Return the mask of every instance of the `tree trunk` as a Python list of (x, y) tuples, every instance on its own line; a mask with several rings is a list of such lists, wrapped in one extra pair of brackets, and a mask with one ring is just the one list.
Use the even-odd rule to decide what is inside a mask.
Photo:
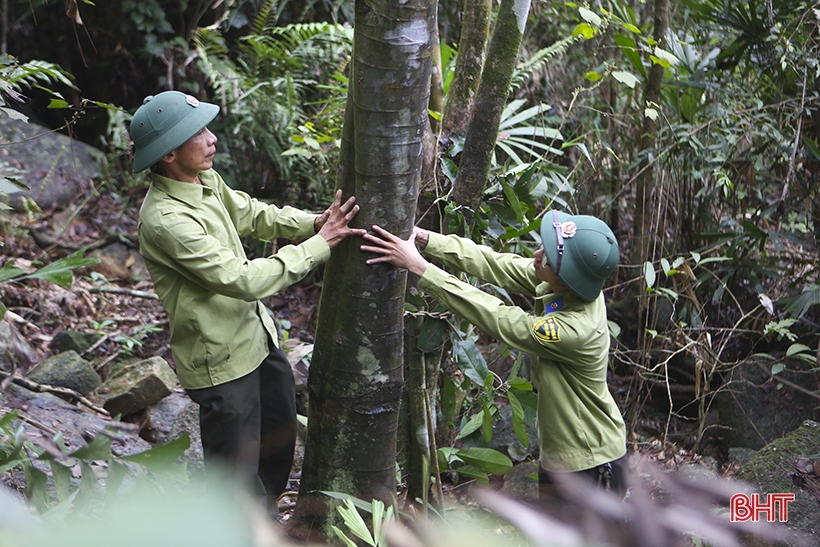
[[(653, 239), (650, 233), (651, 225), (651, 217), (654, 206), (652, 202), (652, 190), (658, 186), (653, 165), (657, 123), (650, 117), (644, 115), (641, 142), (641, 149), (644, 156), (640, 163), (639, 174), (637, 182), (633, 230), (634, 236), (634, 246), (632, 252), (633, 264), (640, 264), (649, 259), (649, 242)], [(666, 46), (666, 35), (668, 27), (668, 20), (669, 0), (655, 0), (654, 29), (653, 37), (662, 48)], [(644, 106), (658, 105), (664, 72), (664, 67), (659, 64), (653, 64), (650, 71), (644, 97)]]
[[(487, 57), (472, 111), (480, 114), (471, 118), (451, 199), (460, 207), (468, 233), (472, 226), (488, 177), (502, 112), (505, 107), (526, 21), (529, 13), (530, 0), (502, 0)], [(444, 222), (446, 228), (450, 222)]]
[[(655, 208), (653, 197), (657, 198), (659, 193), (654, 162), (654, 152), (657, 124), (651, 117), (644, 115), (641, 142), (641, 151), (644, 155), (639, 165), (639, 173), (637, 181), (633, 229), (632, 263), (641, 265), (650, 259), (650, 244), (654, 237), (651, 231), (653, 226), (652, 215)], [(652, 64), (644, 96), (644, 105), (657, 108), (665, 68), (659, 64)], [(654, 9), (654, 38), (660, 47), (665, 47), (665, 38), (668, 26), (668, 0), (655, 0)], [(637, 331), (637, 347), (641, 350), (645, 350), (648, 343), (644, 329), (647, 325), (642, 323), (649, 320), (646, 313), (648, 305), (646, 294), (641, 283), (633, 284), (638, 293), (638, 319), (641, 323)], [(634, 431), (639, 414), (632, 408), (627, 411), (628, 431)], [(651, 352), (640, 351), (641, 364), (645, 365)], [(643, 386), (638, 386), (639, 391)]]
[[(403, 385), (403, 320), (406, 273), (388, 265), (367, 266), (358, 248), (362, 240), (350, 238), (336, 249), (326, 267), (313, 357), (308, 385), (309, 405), (307, 443), (296, 517), (304, 525), (328, 533), (329, 525), (339, 521), (334, 505), (321, 491), (343, 492), (364, 499), (379, 498), (389, 503), (395, 494), (396, 439), (400, 398)], [(354, 223), (367, 228), (376, 223), (405, 238), (412, 231), (421, 164), (423, 130), (427, 122), (435, 12), (435, 0), (357, 0), (353, 56), (338, 185), (347, 194), (355, 194), (361, 209)]]
[(443, 116), (442, 133), (447, 136), (466, 133), (469, 124), (474, 98), (478, 88), (485, 59), (486, 46), (488, 39), (492, 0), (470, 0), (464, 7), (463, 20), (454, 74), (445, 101)]

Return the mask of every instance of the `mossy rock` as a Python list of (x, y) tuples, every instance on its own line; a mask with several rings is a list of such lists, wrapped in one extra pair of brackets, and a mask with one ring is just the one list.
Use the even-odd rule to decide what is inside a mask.
[[(789, 504), (788, 527), (808, 535), (809, 544), (820, 545), (820, 497), (820, 491), (813, 491), (813, 483), (808, 483), (806, 488), (797, 487), (788, 475), (799, 475), (796, 465), (801, 458), (816, 458), (820, 451), (820, 423), (807, 420), (797, 429), (759, 450), (755, 456), (738, 470), (734, 477), (754, 486), (760, 494), (783, 493), (795, 493), (795, 500)], [(820, 480), (815, 483), (820, 488)]]

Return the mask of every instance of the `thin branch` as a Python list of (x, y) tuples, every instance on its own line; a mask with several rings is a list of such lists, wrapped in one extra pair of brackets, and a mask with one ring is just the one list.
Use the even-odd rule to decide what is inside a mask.
[(156, 294), (143, 291), (129, 289), (117, 287), (95, 287), (88, 290), (91, 293), (106, 293), (119, 294), (148, 299), (158, 300), (158, 296)]
[(81, 403), (94, 411), (106, 416), (110, 417), (110, 413), (103, 408), (96, 405), (80, 393), (69, 388), (53, 386), (34, 382), (26, 378), (0, 371), (0, 377), (7, 378), (11, 377), (12, 382), (25, 388), (35, 392), (45, 392), (57, 395), (65, 395), (76, 399)]

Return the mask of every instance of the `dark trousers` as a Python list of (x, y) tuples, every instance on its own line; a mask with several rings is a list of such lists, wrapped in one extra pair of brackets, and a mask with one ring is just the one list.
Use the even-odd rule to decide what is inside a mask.
[(218, 386), (188, 391), (190, 398), (200, 405), (200, 426), (206, 469), (216, 466), (240, 475), (252, 487), (257, 477), (264, 487), (266, 495), (277, 497), (286, 489), (292, 465), (296, 436), (296, 412), (294, 382), (291, 366), (282, 350), (271, 345), (270, 352), (257, 369), (245, 376)]
[[(628, 462), (628, 454), (612, 461), (589, 469), (574, 472), (570, 474), (585, 480), (602, 489), (618, 494), (622, 496), (626, 494), (627, 486)], [(561, 497), (559, 491), (556, 487), (556, 483), (551, 474), (542, 468), (539, 468), (539, 496), (542, 502)]]

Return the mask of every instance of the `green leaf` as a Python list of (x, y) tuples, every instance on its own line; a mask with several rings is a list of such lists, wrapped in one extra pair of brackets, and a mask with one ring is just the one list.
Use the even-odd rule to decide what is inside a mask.
[(59, 502), (65, 501), (68, 498), (71, 478), (71, 470), (57, 460), (51, 460), (49, 463), (54, 484), (56, 497)]
[(502, 475), (507, 473), (512, 470), (513, 466), (512, 461), (504, 454), (491, 448), (475, 447), (459, 450), (459, 457), (468, 464), (477, 466), (483, 471), (488, 473)]
[(8, 176), (0, 176), (0, 194), (10, 194), (22, 191), (30, 190), (30, 187), (15, 178)]
[(646, 76), (645, 68), (642, 62), (638, 47), (636, 42), (632, 37), (620, 34), (616, 34), (613, 38), (623, 54), (631, 64), (633, 69), (639, 72), (642, 76)]
[(1, 302), (0, 303), (0, 320), (1, 322), (4, 318), (7, 311), (7, 309), (5, 305)]
[(71, 285), (73, 278), (72, 270), (78, 268), (100, 263), (100, 260), (96, 258), (82, 258), (82, 250), (51, 263), (31, 274), (24, 276), (23, 279), (32, 278), (39, 279), (43, 279), (64, 287), (68, 287)]
[(482, 422), (482, 428), (484, 440), (486, 443), (490, 443), (492, 439), (493, 431), (493, 412), (490, 407), (487, 403), (483, 403)]
[(586, 41), (590, 39), (597, 35), (598, 31), (596, 28), (586, 23), (579, 23), (575, 28), (572, 33), (572, 37), (576, 38), (579, 36), (583, 37)]
[(421, 351), (425, 353), (432, 353), (444, 343), (444, 337), (447, 333), (448, 323), (442, 319), (434, 319), (431, 317), (425, 317), (421, 324), (418, 337), (416, 341), (416, 347)]
[(467, 477), (475, 479), (478, 483), (484, 486), (489, 486), (489, 480), (486, 472), (482, 471), (479, 467), (472, 465), (465, 465), (460, 467), (456, 470), (459, 476)]
[(27, 122), (29, 118), (23, 114), (13, 109), (5, 107), (0, 107), (0, 111), (1, 111), (11, 118), (11, 119), (20, 121)]
[(602, 20), (600, 16), (588, 9), (583, 7), (579, 7), (579, 12), (582, 18), (587, 22), (595, 26), (596, 27), (600, 27), (602, 23)]
[(615, 79), (631, 88), (635, 88), (640, 81), (636, 76), (629, 72), (621, 71), (613, 71), (612, 75)]
[(647, 288), (651, 288), (655, 285), (656, 279), (656, 275), (654, 267), (650, 261), (646, 261), (644, 265), (644, 277), (646, 282)]
[(675, 55), (664, 50), (659, 47), (655, 47), (653, 54), (649, 56), (653, 63), (658, 64), (666, 68), (670, 68), (679, 64), (679, 59)]
[(111, 458), (111, 439), (105, 435), (97, 434), (88, 445), (77, 450), (68, 456), (83, 460), (107, 460)]
[(459, 463), (464, 463), (458, 455), (459, 449), (452, 447), (442, 447), (437, 450), (437, 455), (440, 467), (446, 469), (451, 469), (454, 462)]
[(65, 109), (70, 107), (69, 103), (65, 100), (52, 98), (48, 104), (47, 108), (52, 109)]
[(463, 438), (468, 436), (482, 427), (483, 421), (483, 411), (476, 414), (471, 417), (460, 431), (456, 437), (456, 440)]
[(339, 528), (332, 524), (332, 529), (338, 538), (342, 540), (346, 547), (358, 547), (358, 545), (344, 534)]
[(0, 282), (2, 282), (25, 274), (25, 270), (19, 269), (12, 266), (13, 263), (9, 260), (0, 271)]
[(179, 438), (165, 444), (157, 446), (145, 451), (127, 456), (122, 457), (121, 459), (142, 465), (152, 472), (159, 472), (168, 471), (179, 459), (190, 446), (190, 439), (188, 434), (183, 434)]
[(342, 505), (337, 508), (345, 524), (353, 535), (364, 541), (371, 546), (375, 547), (375, 542), (366, 524), (361, 516), (358, 512), (351, 498), (349, 497), (344, 500)]
[(645, 108), (644, 113), (645, 116), (653, 120), (653, 121), (657, 121), (658, 117), (659, 117), (659, 113), (656, 109), (652, 108)]
[(48, 508), (49, 496), (47, 489), (47, 482), (48, 478), (46, 474), (33, 466), (28, 460), (24, 460), (22, 465), (25, 477), (25, 489), (26, 499), (42, 513)]
[(786, 356), (789, 357), (802, 352), (808, 352), (812, 349), (803, 344), (796, 343), (791, 345), (786, 352)]
[(481, 387), (489, 371), (487, 364), (483, 356), (477, 347), (473, 339), (457, 340), (453, 342), (453, 353), (463, 373)]
[(608, 329), (609, 327), (610, 336), (617, 339), (620, 334), (621, 330), (621, 327), (616, 323), (614, 321), (608, 320)]
[(622, 26), (627, 30), (635, 34), (636, 34), (640, 35), (641, 33), (640, 29), (636, 26), (632, 24), (628, 23), (622, 23)]
[(668, 277), (671, 269), (669, 262), (666, 258), (661, 258), (660, 262), (661, 264), (662, 269), (665, 275)]
[(780, 363), (776, 363), (772, 366), (771, 373), (772, 375), (776, 375), (783, 371), (786, 368), (784, 364)]
[(595, 82), (601, 80), (602, 77), (600, 73), (596, 71), (590, 71), (585, 74), (584, 78), (591, 82)]
[(524, 409), (517, 397), (516, 397), (510, 389), (507, 393), (507, 397), (509, 401), (512, 412), (513, 429), (518, 439), (525, 448), (529, 445), (529, 438), (524, 427)]

